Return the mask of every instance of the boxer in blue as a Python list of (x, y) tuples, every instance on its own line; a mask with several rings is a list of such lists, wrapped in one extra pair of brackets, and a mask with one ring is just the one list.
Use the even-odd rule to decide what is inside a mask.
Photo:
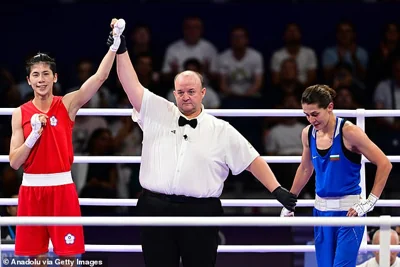
[[(290, 192), (298, 196), (315, 170), (316, 188), (315, 204), (313, 212), (313, 216), (322, 217), (355, 216), (364, 216), (367, 212), (372, 211), (386, 184), (392, 165), (385, 155), (368, 137), (359, 127), (344, 119), (335, 116), (333, 112), (333, 100), (336, 94), (334, 90), (325, 85), (314, 85), (309, 87), (303, 92), (301, 102), (303, 111), (311, 125), (304, 128), (301, 136), (303, 145), (302, 159), (295, 176)], [(356, 266), (358, 251), (362, 240), (365, 226), (345, 227), (315, 226), (314, 233), (317, 262), (319, 267), (352, 267)], [(374, 183), (371, 191), (367, 199), (361, 199), (360, 174), (362, 154), (377, 167)], [(294, 216), (293, 212), (283, 209), (280, 216)]]

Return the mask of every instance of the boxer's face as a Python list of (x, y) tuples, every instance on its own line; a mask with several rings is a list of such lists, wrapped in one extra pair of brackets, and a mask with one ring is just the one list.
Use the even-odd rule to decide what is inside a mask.
[(54, 74), (52, 70), (50, 69), (50, 65), (45, 63), (40, 62), (35, 64), (31, 67), (31, 71), (29, 76), (27, 77), (27, 81), (29, 85), (34, 89), (35, 95), (44, 96), (52, 93), (54, 83), (57, 82), (57, 74)]
[(305, 115), (306, 115), (308, 122), (314, 126), (316, 130), (320, 130), (324, 128), (328, 124), (330, 116), (330, 114), (332, 111), (333, 107), (333, 103), (330, 103), (327, 108), (321, 108), (316, 104), (302, 104), (302, 108)]
[(201, 106), (202, 100), (205, 94), (206, 90), (205, 88), (202, 88), (200, 80), (197, 76), (193, 74), (194, 75), (181, 75), (175, 80), (175, 84), (174, 97), (175, 95), (177, 105), (182, 114), (189, 116), (198, 112), (201, 110)]

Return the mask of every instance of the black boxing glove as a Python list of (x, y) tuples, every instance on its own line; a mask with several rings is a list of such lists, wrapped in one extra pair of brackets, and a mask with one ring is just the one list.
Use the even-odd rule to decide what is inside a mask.
[(297, 197), (295, 194), (291, 193), (286, 189), (281, 186), (280, 186), (276, 188), (272, 193), (277, 200), (287, 209), (291, 211), (295, 211), (296, 201), (297, 203)]
[[(127, 51), (125, 36), (123, 35), (121, 35), (120, 38), (120, 44), (117, 51), (116, 50), (116, 54), (121, 54)], [(111, 30), (107, 40), (107, 46), (110, 47), (114, 44), (114, 40), (113, 33)]]

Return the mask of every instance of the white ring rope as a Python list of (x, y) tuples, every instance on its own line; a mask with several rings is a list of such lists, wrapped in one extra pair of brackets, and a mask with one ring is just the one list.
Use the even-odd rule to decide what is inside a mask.
[[(260, 227), (265, 226), (312, 226), (316, 225), (327, 226), (337, 226), (378, 225), (382, 228), (400, 224), (400, 217), (381, 216), (379, 217), (335, 217), (331, 218), (323, 217), (291, 217), (287, 218), (261, 217), (161, 217), (66, 217), (0, 217), (0, 225), (80, 225), (123, 226), (144, 225), (153, 226), (213, 226), (217, 225), (222, 226), (256, 226)], [(315, 251), (314, 245), (221, 245), (218, 250), (219, 253), (244, 253), (254, 252), (258, 253), (275, 252), (311, 252)], [(141, 252), (141, 245), (85, 245), (87, 251), (106, 252)], [(360, 246), (360, 251), (379, 251), (383, 253), (382, 246), (375, 245)], [(13, 251), (16, 245), (1, 245), (1, 249), (5, 251)], [(388, 251), (393, 250), (400, 251), (400, 246), (394, 246), (388, 245)], [(51, 246), (48, 247), (52, 250)]]
[[(219, 253), (257, 253), (280, 252), (315, 252), (315, 248), (314, 245), (221, 245), (217, 248)], [(86, 252), (142, 252), (142, 248), (141, 245), (93, 245), (89, 244), (85, 246)], [(368, 245), (366, 249), (361, 251), (379, 251), (380, 245)], [(2, 251), (14, 251), (15, 245), (10, 244), (2, 245)], [(391, 245), (390, 248), (395, 251), (400, 251), (400, 245)], [(53, 246), (49, 246), (49, 250), (53, 252)]]
[[(0, 225), (82, 225), (123, 226), (132, 225), (171, 226), (213, 226), (217, 225), (226, 226), (312, 226), (316, 225), (335, 226), (355, 226), (359, 225), (372, 226), (380, 226), (382, 232), (381, 237), (386, 241), (377, 246), (362, 244), (360, 251), (380, 251), (381, 258), (380, 263), (383, 267), (389, 266), (388, 258), (390, 249), (400, 250), (397, 246), (388, 245), (390, 238), (389, 226), (400, 225), (400, 217), (381, 216), (381, 217), (296, 217), (289, 218), (259, 217), (164, 217), (160, 220), (153, 217), (0, 217)], [(208, 113), (216, 116), (251, 117), (304, 117), (302, 109), (209, 109)], [(310, 252), (315, 250), (314, 246), (273, 246), (220, 246), (219, 252)], [(345, 117), (356, 117), (358, 126), (365, 130), (365, 117), (400, 117), (400, 110), (372, 110), (358, 109), (356, 110), (336, 110), (335, 115)], [(98, 157), (76, 156), (73, 163), (140, 163), (142, 157), (136, 156), (122, 156)], [(80, 109), (77, 114), (81, 116), (131, 116), (133, 109)], [(114, 245), (86, 245), (88, 251), (108, 251), (141, 252), (140, 246)], [(222, 200), (224, 206), (234, 205), (281, 206), (275, 200)], [(300, 163), (301, 156), (279, 156), (267, 157), (263, 159), (269, 163)], [(137, 200), (115, 199), (107, 199), (108, 204), (114, 201), (113, 205), (136, 205)], [(95, 205), (106, 204), (104, 199), (80, 199), (81, 205)], [(395, 200), (379, 200), (378, 206), (394, 206), (399, 205)], [(315, 200), (298, 200), (298, 206), (312, 206)], [(0, 115), (11, 115), (15, 108), (0, 108)], [(400, 162), (400, 156), (387, 156), (391, 162)], [(0, 155), (0, 162), (9, 162), (8, 155)], [(14, 245), (4, 245), (0, 244), (1, 248), (13, 249)], [(10, 199), (2, 199), (2, 205), (9, 203)], [(361, 164), (368, 162), (363, 156)], [(364, 175), (361, 183), (365, 183)], [(365, 185), (361, 188), (365, 191)], [(18, 200), (13, 199), (14, 203)]]
[[(305, 116), (301, 109), (206, 109), (207, 113), (217, 116), (234, 117), (261, 117), (265, 116), (276, 117), (286, 117), (290, 116), (303, 117)], [(400, 117), (400, 110), (367, 110), (363, 109), (349, 110), (344, 110), (339, 109), (335, 110), (335, 115), (346, 117), (360, 117), (358, 116), (367, 117)], [(100, 109), (94, 108), (83, 108), (78, 111), (78, 115), (83, 116), (132, 116), (132, 109), (128, 109), (104, 108)], [(15, 108), (0, 108), (0, 115), (11, 115), (14, 109)]]
[[(379, 217), (313, 217), (293, 217), (285, 218), (263, 217), (161, 217), (60, 217), (4, 217), (0, 218), (0, 225), (76, 225), (127, 226), (141, 226), (145, 225), (150, 226), (217, 226), (254, 226), (258, 227), (269, 226), (313, 226), (317, 225), (326, 226), (351, 226), (364, 225), (368, 226), (379, 225), (381, 229), (400, 224), (400, 217), (381, 216)], [(255, 252), (259, 253), (272, 252), (314, 252), (316, 248), (312, 245), (282, 245), (278, 246), (272, 245), (233, 245), (229, 246), (219, 246), (218, 253), (226, 252), (237, 253)], [(86, 245), (87, 251), (108, 252), (141, 252), (141, 247), (138, 245)], [(360, 247), (360, 252), (379, 250), (381, 254), (389, 255), (390, 250), (400, 250), (399, 246), (387, 246), (387, 251), (383, 251), (383, 245), (365, 245)], [(15, 245), (1, 245), (2, 249), (7, 248), (6, 251), (12, 251)], [(390, 235), (389, 231), (385, 231), (380, 235)]]
[(127, 216), (101, 217), (54, 217), (28, 216), (12, 217), (0, 217), (0, 225), (79, 225), (102, 226), (235, 226), (239, 227), (246, 226), (262, 227), (267, 226), (277, 226), (281, 227), (286, 226), (365, 226), (400, 225), (400, 217), (383, 216), (377, 217), (288, 217), (284, 218), (278, 217), (237, 217), (233, 216), (201, 217), (143, 217), (139, 216), (135, 217)]
[[(272, 199), (221, 199), (222, 206), (227, 207), (282, 207), (282, 204), (276, 200)], [(136, 206), (138, 199), (113, 199), (91, 198), (80, 198), (79, 202), (81, 206)], [(382, 199), (377, 201), (376, 207), (400, 207), (400, 200), (386, 200)], [(18, 198), (0, 198), (0, 206), (12, 206), (18, 204)], [(313, 207), (315, 200), (313, 199), (298, 199), (296, 206), (299, 207)]]
[[(141, 157), (139, 156), (74, 156), (74, 163), (141, 163)], [(269, 163), (301, 163), (301, 156), (261, 156), (265, 161)], [(400, 156), (387, 156), (391, 162), (400, 162)], [(9, 155), (0, 155), (0, 162), (9, 162)], [(363, 162), (370, 162), (363, 157)]]

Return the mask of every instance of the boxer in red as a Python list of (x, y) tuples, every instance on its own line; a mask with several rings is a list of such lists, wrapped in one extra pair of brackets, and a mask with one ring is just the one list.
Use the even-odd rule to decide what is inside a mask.
[[(83, 84), (79, 90), (69, 93), (62, 97), (53, 95), (53, 86), (57, 81), (56, 63), (51, 57), (42, 53), (37, 54), (26, 63), (27, 80), (34, 92), (34, 99), (15, 109), (12, 115), (12, 133), (9, 158), (11, 167), (17, 170), (22, 166), (24, 172), (18, 200), (18, 211), (17, 216), (81, 216), (79, 201), (75, 185), (71, 175), (71, 166), (73, 162), (72, 132), (76, 115), (79, 109), (90, 100), (107, 78), (112, 67), (117, 52), (125, 49), (120, 37), (125, 27), (125, 21), (120, 19), (113, 31), (114, 42), (103, 59), (96, 73)], [(16, 255), (42, 258), (46, 257), (50, 239), (54, 247), (54, 253), (61, 257), (72, 258), (85, 252), (83, 226), (17, 226), (15, 251)]]

